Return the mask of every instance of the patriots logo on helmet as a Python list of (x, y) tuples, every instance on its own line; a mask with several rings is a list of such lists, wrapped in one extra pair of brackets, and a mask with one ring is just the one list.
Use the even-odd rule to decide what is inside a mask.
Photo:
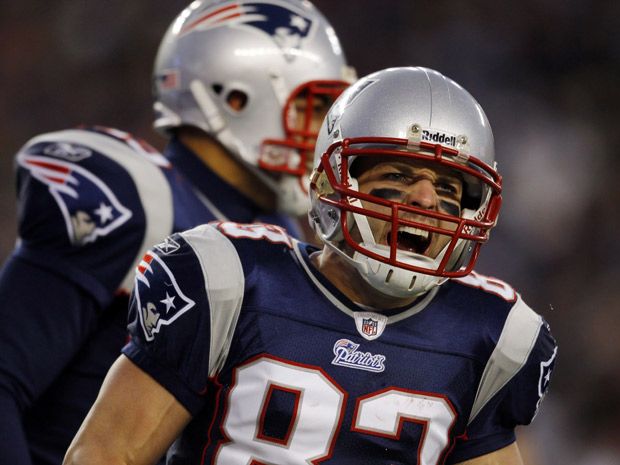
[(132, 216), (132, 212), (122, 204), (106, 184), (99, 178), (87, 170), (73, 163), (62, 161), (47, 157), (21, 154), (18, 158), (18, 164), (28, 170), (34, 178), (47, 185), (50, 192), (57, 203), (63, 215), (70, 241), (77, 245), (83, 245), (94, 241), (99, 237), (106, 235), (128, 221)]
[(285, 55), (289, 60), (295, 57), (289, 51), (301, 48), (303, 41), (309, 37), (314, 29), (314, 23), (311, 18), (299, 11), (293, 10), (290, 7), (275, 3), (263, 2), (235, 2), (230, 4), (207, 9), (195, 19), (184, 26), (181, 30), (181, 34), (185, 34), (195, 30), (205, 30), (222, 26), (243, 26), (255, 28), (269, 35), (280, 48), (285, 51)]
[[(135, 286), (135, 296), (139, 313), (139, 318), (146, 340), (151, 341), (160, 330), (162, 326), (170, 324), (195, 305), (194, 301), (185, 295), (180, 288), (174, 275), (161, 258), (152, 252), (147, 252), (136, 269)], [(150, 275), (165, 273), (166, 279), (158, 281), (159, 286), (151, 286)]]

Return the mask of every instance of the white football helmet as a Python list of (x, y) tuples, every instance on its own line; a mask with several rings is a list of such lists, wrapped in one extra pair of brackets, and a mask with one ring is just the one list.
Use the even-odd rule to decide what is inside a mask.
[[(293, 215), (308, 211), (307, 175), (310, 171), (318, 130), (311, 130), (311, 118), (316, 99), (328, 99), (328, 106), (355, 78), (355, 72), (347, 66), (339, 41), (333, 29), (321, 13), (308, 0), (256, 0), (252, 1), (198, 0), (191, 3), (173, 22), (164, 36), (157, 55), (154, 70), (155, 128), (163, 131), (185, 125), (199, 128), (217, 139), (220, 143), (249, 167), (278, 194), (281, 209)], [(300, 97), (306, 97), (306, 111), (296, 111), (295, 101)]]
[[(478, 256), (480, 247), (488, 238), (489, 231), (496, 223), (501, 203), (501, 177), (496, 170), (492, 130), (482, 109), (470, 94), (454, 81), (431, 69), (407, 67), (386, 69), (363, 78), (344, 92), (331, 108), (320, 131), (315, 154), (315, 167), (310, 184), (311, 198), (310, 222), (321, 240), (353, 264), (368, 283), (384, 294), (401, 297), (421, 294), (453, 277), (462, 277), (471, 271)], [(409, 202), (358, 190), (358, 171), (351, 169), (362, 157), (372, 163), (372, 157), (395, 157), (446, 172), (460, 180), (463, 192), (460, 202), (452, 212), (423, 207)], [(386, 237), (381, 244), (371, 225), (381, 223)], [(437, 252), (429, 257), (434, 239)]]

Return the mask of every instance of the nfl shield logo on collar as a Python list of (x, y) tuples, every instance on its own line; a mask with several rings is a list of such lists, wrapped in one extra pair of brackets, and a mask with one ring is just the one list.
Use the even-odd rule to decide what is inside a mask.
[(375, 320), (371, 318), (364, 318), (362, 321), (362, 333), (368, 336), (373, 336), (377, 334), (378, 322)]
[(360, 335), (367, 340), (374, 340), (381, 336), (387, 324), (387, 316), (372, 312), (355, 312), (354, 316), (356, 327)]

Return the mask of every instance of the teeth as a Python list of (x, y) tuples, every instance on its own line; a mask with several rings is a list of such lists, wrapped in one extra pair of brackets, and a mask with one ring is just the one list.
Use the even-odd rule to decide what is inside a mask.
[(411, 227), (407, 227), (403, 226), (398, 229), (399, 232), (403, 232), (414, 235), (420, 236), (426, 239), (429, 235), (428, 231), (417, 228)]

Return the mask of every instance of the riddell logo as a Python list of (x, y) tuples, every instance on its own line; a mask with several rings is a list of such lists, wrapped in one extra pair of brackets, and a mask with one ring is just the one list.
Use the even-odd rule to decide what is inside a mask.
[(439, 132), (435, 132), (427, 130), (422, 130), (422, 140), (425, 141), (437, 143), (454, 147), (456, 147), (457, 139), (456, 141), (456, 136), (443, 133)]

